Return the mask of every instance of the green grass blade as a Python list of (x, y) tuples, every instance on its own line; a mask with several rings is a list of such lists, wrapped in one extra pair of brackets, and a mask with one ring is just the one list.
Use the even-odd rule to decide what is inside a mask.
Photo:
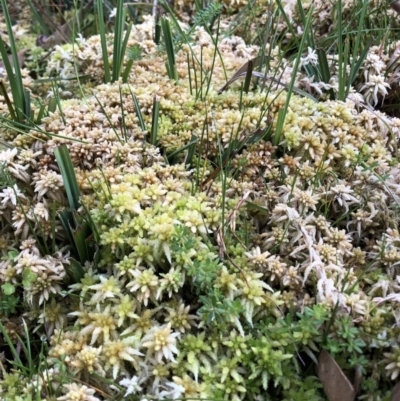
[(24, 89), (24, 94), (25, 94), (23, 98), (24, 102), (25, 118), (26, 116), (27, 120), (30, 120), (32, 115), (31, 112), (31, 102), (30, 91), (26, 89)]
[[(306, 34), (307, 42), (307, 46), (309, 46), (313, 49), (317, 48), (316, 47), (314, 36), (312, 30), (312, 26), (310, 26), (310, 28)], [(297, 4), (303, 26), (307, 25), (306, 24), (306, 17), (303, 6), (302, 7), (302, 2), (301, 0), (297, 0)]]
[[(191, 140), (190, 142), (178, 149), (173, 152), (167, 156), (167, 159), (171, 162), (173, 161), (174, 157), (185, 150), (190, 148), (197, 143), (197, 139), (194, 135), (194, 139)], [(193, 139), (193, 135), (192, 137)]]
[[(3, 82), (1, 80), (0, 83), (0, 96), (1, 94), (4, 98), (8, 108), (12, 122), (17, 120), (17, 116), (12, 102), (8, 95), (7, 91)], [(0, 50), (1, 48), (1, 43), (0, 44)], [(1, 37), (0, 40), (1, 41)]]
[(331, 77), (330, 71), (326, 54), (325, 50), (321, 48), (317, 48), (316, 52), (317, 52), (319, 68), (320, 68), (320, 75), (322, 79), (323, 82), (328, 83)]
[(42, 15), (34, 5), (31, 0), (27, 0), (29, 6), (33, 15), (33, 21), (34, 21), (40, 24), (41, 31), (44, 35), (49, 36), (51, 35), (50, 29), (49, 28), (42, 17)]
[(244, 84), (243, 89), (246, 94), (249, 92), (251, 81), (253, 69), (253, 60), (249, 60)]
[(57, 107), (57, 101), (55, 97), (51, 97), (49, 100), (48, 105), (48, 112), (54, 113)]
[(2, 91), (7, 97), (7, 104), (11, 115), (14, 120), (22, 122), (22, 118), (23, 99), (18, 90), (18, 84), (15, 76), (14, 75), (12, 66), (9, 60), (5, 45), (5, 44), (0, 36), (0, 52), (3, 62), (9, 81), (13, 98), (12, 103), (9, 98), (3, 83), (2, 84)]
[(128, 60), (126, 67), (122, 76), (122, 81), (123, 83), (127, 83), (130, 71), (131, 71), (133, 64), (133, 60)]
[(339, 85), (338, 94), (338, 100), (344, 100), (345, 84), (345, 70), (344, 61), (345, 63), (343, 52), (343, 41), (342, 34), (343, 36), (342, 27), (342, 0), (337, 0), (337, 13), (336, 11), (337, 18), (337, 32), (338, 30), (337, 36), (338, 58), (338, 87)]
[(2, 334), (9, 348), (10, 352), (14, 359), (13, 364), (19, 368), (24, 373), (29, 375), (29, 372), (22, 362), (17, 351), (12, 342), (5, 328), (1, 322), (0, 320), (0, 331)]
[(167, 70), (169, 78), (178, 81), (178, 76), (176, 66), (175, 53), (174, 49), (171, 29), (169, 21), (167, 18), (163, 17), (161, 20), (161, 27), (163, 35), (168, 59)]
[(64, 266), (65, 270), (69, 276), (74, 282), (79, 283), (84, 276), (85, 272), (81, 264), (75, 259), (71, 258), (70, 260), (70, 264)]
[(34, 372), (34, 367), (31, 346), (30, 336), (28, 327), (24, 319), (22, 319), (24, 330), (26, 342), (26, 345), (20, 338), (20, 341), (23, 346), (26, 357), (28, 364), (28, 368), (32, 375)]
[(80, 207), (80, 192), (75, 173), (71, 158), (68, 149), (66, 145), (62, 145), (54, 149), (55, 156), (60, 169), (69, 202), (71, 209), (76, 210)]
[(54, 95), (54, 98), (58, 107), (60, 114), (62, 120), (64, 125), (66, 124), (66, 120), (62, 109), (60, 97), (59, 92), (59, 88), (56, 82), (54, 82), (52, 86), (53, 91)]
[(127, 141), (127, 135), (125, 117), (124, 104), (122, 96), (122, 89), (120, 85), (119, 90), (120, 99), (121, 107), (121, 117), (120, 124), (122, 136), (124, 137), (126, 143)]
[(61, 223), (68, 238), (69, 243), (73, 245), (74, 247), (74, 240), (71, 229), (70, 228), (71, 224), (73, 224), (73, 217), (71, 211), (66, 210), (62, 210), (57, 213)]
[(136, 113), (139, 120), (140, 128), (141, 126), (142, 131), (146, 131), (146, 128), (142, 113), (140, 107), (138, 100), (136, 96), (132, 91), (131, 87), (129, 85), (129, 87), (134, 104)]
[(185, 163), (188, 165), (192, 166), (193, 158), (195, 153), (196, 147), (198, 140), (197, 136), (192, 134), (191, 139), (190, 146), (188, 151), (187, 156)]
[(97, 6), (98, 24), (99, 31), (101, 43), (102, 53), (104, 72), (104, 82), (108, 84), (111, 80), (110, 69), (107, 49), (106, 32), (104, 20), (103, 8), (103, 4), (101, 0), (97, 0), (96, 3)]
[[(91, 243), (93, 244), (92, 239), (92, 230), (89, 223), (86, 221), (84, 221), (79, 224), (77, 224), (76, 228), (70, 227), (73, 237), (75, 246), (78, 253), (81, 264), (83, 264), (87, 261), (93, 260), (95, 250)], [(75, 211), (73, 212), (75, 221), (81, 219), (77, 212)]]
[[(361, 36), (363, 32), (363, 25), (364, 27), (366, 13), (369, 2), (368, 0), (362, 0), (362, 6), (361, 11), (359, 14), (358, 26), (357, 30), (357, 34), (355, 42), (353, 49), (351, 65), (350, 70), (350, 74), (347, 87), (346, 88), (345, 97), (349, 95), (350, 88), (355, 78), (362, 63), (368, 52), (368, 50), (363, 59), (361, 54), (360, 58), (356, 61), (359, 52), (361, 40)], [(369, 46), (365, 47), (369, 50)], [(358, 62), (362, 59), (360, 63)], [(364, 55), (365, 48), (363, 53)]]
[(155, 24), (154, 41), (156, 45), (158, 45), (160, 44), (161, 32), (161, 27), (160, 18), (158, 14), (156, 14)]
[(214, 47), (214, 51), (212, 63), (211, 68), (209, 72), (209, 77), (206, 91), (205, 96), (206, 98), (210, 88), (214, 70), (216, 57), (217, 53), (220, 55), (221, 62), (224, 70), (225, 72), (225, 67), (220, 53), (218, 47), (218, 42), (220, 34), (220, 14), (218, 14), (218, 23), (216, 36), (215, 40), (212, 35), (213, 34), (210, 35), (213, 41)]
[(302, 37), (294, 67), (292, 73), (292, 77), (288, 88), (288, 92), (284, 108), (279, 110), (276, 129), (273, 138), (273, 143), (275, 146), (279, 144), (286, 116), (290, 101), (291, 95), (293, 91), (297, 73), (299, 66), (302, 53), (305, 46), (306, 38), (308, 30), (311, 24), (312, 13), (313, 11), (313, 7), (310, 7), (307, 18), (304, 30), (304, 33)]
[[(267, 12), (268, 17), (265, 26), (265, 31), (263, 40), (263, 44), (260, 48), (260, 52), (258, 56), (260, 60), (260, 63), (258, 67), (258, 72), (262, 72), (263, 65), (265, 64), (264, 75), (268, 75), (270, 66), (271, 52), (274, 47), (274, 43), (276, 43), (276, 38), (274, 35), (271, 39), (271, 35), (270, 35), (274, 21), (274, 15), (280, 12), (277, 9), (277, 13), (272, 12), (272, 1), (270, 1)], [(259, 79), (257, 78), (254, 85), (253, 89), (255, 90), (259, 83)], [(261, 90), (263, 90), (265, 85), (265, 80), (263, 80)], [(265, 50), (268, 48), (268, 55)], [(272, 43), (269, 45), (267, 44)]]
[[(127, 46), (130, 34), (133, 24), (132, 20), (128, 26), (124, 39), (120, 53), (118, 62), (116, 64), (117, 78), (116, 76), (115, 82), (120, 77), (122, 69)], [(125, 79), (127, 80), (129, 73), (130, 69), (126, 71), (125, 70), (124, 75)], [(115, 59), (114, 57), (114, 61), (115, 63)]]
[(85, 218), (89, 225), (90, 225), (92, 232), (94, 236), (94, 240), (97, 244), (100, 240), (100, 235), (95, 224), (89, 211), (86, 205), (84, 204), (82, 204), (83, 209), (85, 210), (86, 214)]
[(159, 114), (160, 102), (158, 101), (156, 96), (154, 96), (153, 100), (152, 121), (151, 134), (150, 139), (150, 143), (155, 146), (156, 146), (158, 137), (158, 124)]
[(290, 32), (298, 47), (299, 45), (298, 39), (297, 37), (297, 33), (294, 31), (292, 22), (290, 20), (286, 13), (282, 4), (281, 0), (276, 0), (276, 4), (283, 17), (285, 21), (286, 25)]
[[(1, 2), (3, 13), (5, 20), (9, 39), (12, 58), (12, 64), (14, 68), (14, 74), (6, 68), (8, 76), (12, 90), (13, 98), (16, 108), (18, 118), (18, 122), (23, 120), (23, 115), (26, 114), (24, 96), (24, 90), (20, 66), (18, 58), (18, 54), (12, 30), (12, 24), (7, 5), (6, 0), (0, 0)], [(2, 57), (5, 64), (8, 60), (8, 56), (3, 54), (2, 50)], [(0, 43), (2, 44), (1, 48), (5, 51), (4, 43), (1, 39)], [(11, 81), (11, 76), (13, 78)], [(19, 115), (19, 113), (23, 113)]]
[[(170, 17), (174, 25), (174, 26), (183, 40), (189, 47), (193, 59), (196, 60), (197, 64), (198, 65), (202, 68), (203, 68), (202, 64), (198, 59), (196, 55), (192, 49), (190, 41), (189, 41), (191, 30), (190, 30), (188, 34), (187, 33), (183, 31), (178, 22), (177, 16), (176, 12), (172, 9), (167, 1), (161, 1), (160, 4), (169, 14)], [(227, 80), (225, 68), (224, 71)], [(193, 65), (195, 65), (194, 63), (193, 61)]]
[[(329, 83), (331, 77), (327, 56), (325, 50), (321, 48), (317, 48), (316, 52), (317, 52), (318, 59), (319, 73), (322, 81), (326, 83)], [(327, 91), (330, 95), (330, 99), (332, 100), (336, 97), (335, 96), (333, 89), (331, 89)]]
[(120, 73), (120, 67), (123, 62), (121, 58), (122, 56), (122, 51), (123, 41), (122, 36), (123, 34), (126, 11), (123, 4), (123, 0), (117, 0), (117, 11), (115, 19), (114, 41), (113, 48), (113, 60), (112, 83), (118, 80)]
[(117, 131), (114, 127), (114, 125), (108, 115), (105, 109), (100, 101), (94, 93), (93, 95), (97, 101), (100, 107), (108, 122), (111, 128), (114, 132), (119, 142), (122, 143), (122, 141)]
[(41, 124), (42, 119), (45, 115), (46, 110), (46, 106), (43, 104), (41, 104), (37, 115), (35, 121), (36, 124)]
[(354, 64), (354, 68), (350, 72), (349, 82), (346, 94), (348, 95), (348, 91), (350, 90), (350, 87), (353, 83), (356, 78), (359, 71), (363, 63), (369, 52), (370, 48), (372, 44), (372, 39), (370, 39), (367, 43), (356, 63)]
[[(142, 59), (142, 48), (138, 45), (134, 45), (127, 50), (127, 55), (128, 61), (125, 69), (123, 75), (123, 83), (127, 83), (129, 76), (131, 70), (134, 62)], [(130, 28), (131, 30), (131, 26), (130, 24)], [(128, 38), (128, 36), (125, 37)]]

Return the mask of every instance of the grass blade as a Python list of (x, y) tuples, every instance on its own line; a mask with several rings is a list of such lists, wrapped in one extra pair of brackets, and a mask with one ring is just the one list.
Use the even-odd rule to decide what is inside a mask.
[(362, 52), (360, 56), (354, 66), (354, 69), (351, 70), (350, 73), (349, 81), (347, 89), (346, 94), (347, 95), (351, 85), (352, 85), (355, 79), (360, 68), (369, 52), (370, 48), (372, 44), (372, 39), (370, 39), (365, 47)]
[(336, 11), (337, 18), (337, 28), (338, 32), (337, 36), (338, 56), (338, 87), (339, 85), (338, 94), (338, 100), (344, 100), (345, 78), (345, 72), (343, 52), (342, 24), (342, 0), (337, 0), (337, 13)]
[[(10, 98), (9, 97), (6, 89), (3, 82), (1, 80), (0, 83), (0, 95), (2, 95), (3, 96), (6, 103), (12, 120), (15, 121), (16, 121), (17, 117), (12, 103)], [(0, 47), (1, 49), (1, 45), (0, 43)], [(0, 39), (1, 41), (1, 37)]]
[(293, 25), (286, 13), (282, 4), (281, 0), (276, 0), (276, 4), (283, 17), (285, 20), (286, 25), (290, 32), (292, 36), (291, 36), (295, 41), (297, 46), (298, 45), (299, 47), (298, 37), (297, 39), (297, 34), (294, 30), (292, 25)]
[[(350, 70), (350, 74), (347, 87), (346, 88), (345, 97), (347, 97), (349, 93), (351, 85), (353, 83), (357, 73), (368, 52), (370, 45), (367, 45), (364, 49), (363, 53), (357, 61), (355, 61), (359, 52), (360, 45), (361, 41), (361, 35), (363, 31), (363, 27), (365, 19), (366, 12), (368, 4), (368, 0), (362, 0), (362, 6), (360, 14), (359, 12), (359, 17), (357, 30), (357, 34), (353, 50)], [(361, 56), (365, 53), (364, 57)], [(369, 41), (372, 42), (372, 39)], [(364, 50), (367, 49), (367, 52)]]
[(5, 20), (9, 39), (12, 58), (12, 65), (14, 68), (14, 73), (13, 71), (7, 55), (5, 45), (2, 39), (0, 37), (0, 49), (12, 90), (13, 98), (18, 119), (21, 123), (26, 113), (24, 94), (25, 94), (23, 85), (21, 72), (17, 49), (16, 46), (12, 30), (12, 24), (7, 5), (6, 0), (0, 0)]
[(41, 31), (44, 35), (49, 36), (51, 33), (49, 28), (46, 23), (45, 23), (43, 18), (41, 12), (38, 11), (37, 7), (35, 7), (31, 0), (27, 0), (28, 4), (33, 15), (33, 20), (36, 22), (40, 25)]
[(71, 158), (68, 149), (66, 145), (61, 145), (54, 150), (55, 157), (60, 168), (61, 173), (69, 202), (71, 209), (76, 210), (80, 207), (80, 192), (75, 173)]
[(112, 82), (117, 81), (119, 77), (120, 71), (120, 67), (122, 63), (122, 58), (121, 60), (123, 41), (122, 36), (124, 27), (124, 23), (126, 14), (126, 11), (123, 6), (123, 0), (117, 0), (117, 11), (115, 19), (114, 43), (113, 50), (113, 61)]
[(308, 30), (311, 24), (312, 13), (313, 11), (313, 7), (310, 7), (307, 18), (304, 30), (299, 48), (298, 53), (292, 73), (292, 77), (288, 88), (288, 92), (284, 108), (279, 110), (276, 129), (273, 138), (273, 145), (279, 145), (281, 136), (290, 101), (291, 95), (293, 91), (297, 73), (299, 66), (301, 57), (305, 44)]
[[(16, 121), (23, 122), (23, 107), (25, 103), (23, 97), (23, 90), (21, 93), (19, 89), (19, 84), (17, 79), (14, 75), (13, 69), (8, 57), (5, 44), (0, 36), (0, 53), (3, 60), (3, 63), (6, 70), (10, 85), (13, 98), (12, 103), (7, 95), (8, 100), (7, 104), (11, 114), (12, 118)], [(7, 93), (3, 84), (3, 93)], [(15, 107), (10, 107), (11, 104)], [(17, 70), (18, 66), (14, 69)]]
[(329, 67), (325, 50), (321, 48), (317, 48), (316, 52), (317, 52), (318, 59), (318, 63), (320, 68), (320, 75), (322, 79), (323, 82), (328, 83), (331, 77)]
[(14, 359), (13, 364), (17, 366), (23, 372), (28, 375), (28, 370), (24, 365), (21, 360), (18, 353), (11, 340), (5, 328), (1, 322), (0, 320), (0, 331), (2, 334), (5, 340)]
[(160, 18), (158, 14), (157, 12), (155, 20), (155, 24), (154, 41), (156, 45), (158, 45), (160, 44), (161, 32), (161, 27)]
[(191, 147), (197, 143), (197, 139), (196, 136), (192, 136), (192, 140), (188, 143), (180, 148), (176, 150), (167, 156), (168, 161), (172, 162), (174, 157), (185, 150), (186, 149), (191, 149)]
[(160, 102), (158, 101), (156, 96), (154, 96), (153, 100), (152, 121), (151, 134), (150, 139), (150, 143), (155, 146), (156, 146), (157, 142), (158, 130), (158, 122), (159, 114)]
[(132, 91), (132, 90), (130, 86), (129, 87), (133, 101), (135, 106), (135, 110), (137, 114), (139, 121), (140, 126), (142, 130), (142, 131), (146, 131), (146, 128), (142, 113), (136, 96)]
[(177, 74), (175, 55), (174, 49), (171, 29), (169, 21), (167, 18), (163, 17), (161, 20), (161, 27), (164, 39), (167, 55), (168, 61), (166, 65), (167, 70), (169, 78), (178, 81), (178, 72)]
[(248, 62), (247, 72), (246, 73), (244, 85), (243, 89), (246, 94), (249, 92), (250, 85), (252, 76), (253, 66), (253, 62), (254, 61), (250, 60)]
[[(131, 70), (133, 65), (134, 61), (141, 60), (142, 56), (142, 50), (140, 46), (138, 45), (134, 45), (128, 49), (127, 54), (128, 61), (125, 69), (123, 74), (123, 78), (122, 79), (123, 83), (127, 83), (129, 76)], [(131, 26), (130, 24), (130, 28), (131, 30)]]
[[(86, 220), (81, 223), (76, 225), (76, 228), (70, 227), (73, 237), (75, 246), (78, 253), (81, 264), (83, 264), (87, 261), (93, 260), (95, 250), (94, 246), (92, 230), (89, 223)], [(80, 217), (76, 211), (73, 212), (75, 222), (77, 222)]]
[(106, 33), (103, 10), (103, 5), (102, 1), (96, 1), (97, 6), (98, 24), (101, 43), (102, 53), (104, 72), (104, 82), (108, 84), (111, 80), (110, 69), (107, 48)]
[(26, 342), (26, 346), (24, 343), (20, 338), (20, 340), (25, 352), (28, 364), (29, 371), (30, 371), (32, 375), (34, 371), (34, 368), (32, 356), (31, 344), (28, 326), (27, 325), (24, 319), (22, 319), (24, 330)]
[[(115, 65), (116, 77), (117, 78), (113, 81), (117, 81), (121, 74), (123, 63), (130, 34), (133, 24), (132, 20), (128, 26), (120, 52), (119, 59), (114, 58), (113, 61)], [(127, 79), (129, 75), (129, 72), (132, 65), (131, 63), (129, 70), (127, 65), (126, 71), (124, 71), (124, 77), (127, 81)], [(114, 74), (114, 70), (113, 68), (113, 72)]]
[(79, 283), (84, 276), (85, 272), (81, 264), (76, 260), (72, 258), (70, 260), (70, 265), (65, 265), (64, 268), (68, 275), (74, 282)]
[(122, 89), (120, 85), (119, 90), (120, 99), (121, 107), (121, 118), (119, 126), (120, 124), (121, 133), (126, 143), (127, 141), (127, 134), (125, 118), (125, 113), (123, 103), (122, 93)]

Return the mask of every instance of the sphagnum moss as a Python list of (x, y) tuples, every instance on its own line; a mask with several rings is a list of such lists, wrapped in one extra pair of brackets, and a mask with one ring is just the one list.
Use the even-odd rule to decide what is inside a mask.
[[(214, 56), (214, 44), (204, 28), (197, 28), (191, 48), (185, 44), (176, 56), (179, 79), (176, 84), (168, 79), (163, 58), (152, 40), (154, 21), (148, 17), (133, 29), (128, 45), (140, 45), (144, 58), (134, 64), (127, 83), (101, 84), (103, 77), (100, 37), (79, 38), (76, 45), (58, 46), (49, 58), (45, 75), (55, 74), (64, 79), (86, 71), (92, 78), (86, 100), (72, 99), (61, 101), (62, 109), (43, 119), (42, 130), (59, 136), (48, 139), (31, 131), (32, 136), (13, 134), (15, 149), (0, 152), (4, 170), (0, 189), (2, 230), (6, 240), (1, 248), (0, 283), (11, 285), (21, 302), (14, 310), (2, 309), (5, 331), (12, 340), (25, 334), (17, 328), (21, 315), (50, 348), (38, 371), (24, 377), (2, 360), (1, 397), (6, 400), (35, 399), (81, 400), (206, 398), (237, 400), (290, 399), (321, 399), (323, 392), (303, 370), (304, 354), (314, 356), (324, 347), (350, 372), (359, 365), (374, 382), (364, 381), (361, 392), (364, 399), (377, 400), (397, 376), (398, 300), (399, 235), (397, 230), (400, 175), (395, 165), (400, 122), (374, 110), (359, 108), (364, 101), (374, 106), (388, 96), (388, 65), (396, 50), (396, 42), (384, 50), (372, 47), (362, 66), (357, 83), (345, 102), (326, 100), (326, 90), (339, 90), (335, 78), (328, 83), (314, 82), (306, 76), (306, 67), (315, 65), (314, 49), (306, 51), (295, 84), (312, 92), (320, 102), (292, 95), (279, 144), (271, 145), (279, 111), (286, 103), (286, 91), (273, 85), (267, 93), (257, 90), (241, 96), (236, 83), (219, 96), (217, 90), (225, 84), (224, 67), (231, 76), (245, 61), (257, 55), (259, 48), (246, 45), (242, 38), (222, 38), (218, 45), (223, 61)], [(73, 262), (66, 236), (51, 216), (66, 204), (62, 179), (52, 155), (56, 146), (67, 142), (85, 203), (99, 233), (99, 262), (86, 262), (83, 280), (74, 284), (68, 282), (63, 265)], [(158, 146), (148, 144), (148, 133), (141, 129), (131, 91), (136, 95), (147, 128), (151, 126), (154, 94), (160, 101)], [(294, 66), (288, 59), (279, 64), (280, 50), (274, 47), (272, 65), (283, 83), (289, 84)], [(196, 136), (196, 163), (187, 168), (184, 151), (169, 166), (168, 155), (189, 143)], [(187, 55), (201, 59), (205, 71), (213, 66), (210, 90), (199, 91), (201, 66), (192, 62), (189, 82)], [(56, 234), (54, 254), (42, 255), (38, 241), (48, 241)], [(226, 161), (220, 158), (234, 140), (246, 145)], [(264, 140), (252, 143), (254, 130), (272, 128)], [(294, 3), (284, 2), (285, 11), (299, 22)], [(220, 174), (207, 182), (207, 178), (221, 166), (221, 161), (226, 162)], [(124, 136), (120, 128), (124, 109)], [(2, 303), (13, 299), (2, 295)], [(64, 84), (74, 92), (69, 80)], [(189, 94), (197, 86), (198, 93)]]

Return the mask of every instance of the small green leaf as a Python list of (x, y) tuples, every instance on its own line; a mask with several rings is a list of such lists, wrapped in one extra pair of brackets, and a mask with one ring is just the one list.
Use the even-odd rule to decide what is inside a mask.
[(15, 286), (10, 283), (6, 283), (1, 286), (2, 290), (5, 295), (10, 295), (14, 293), (15, 291)]
[(22, 283), (24, 287), (27, 287), (36, 280), (37, 276), (35, 273), (34, 273), (29, 269), (25, 269), (22, 274), (22, 279), (23, 277)]
[(19, 254), (20, 253), (16, 250), (11, 250), (13, 251), (9, 251), (8, 254), (8, 259), (10, 260), (14, 260)]

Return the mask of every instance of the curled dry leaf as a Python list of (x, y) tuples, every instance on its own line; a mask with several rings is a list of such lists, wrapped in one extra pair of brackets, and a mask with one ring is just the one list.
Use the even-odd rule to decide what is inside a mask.
[(322, 350), (318, 359), (318, 366), (317, 371), (327, 397), (329, 401), (354, 401), (356, 394), (353, 386), (350, 382), (334, 359), (330, 355), (326, 350)]
[[(44, 40), (42, 40), (42, 47), (45, 49), (49, 49), (57, 45), (68, 42), (72, 39), (74, 30), (72, 27), (76, 26), (75, 18), (78, 18), (81, 23), (82, 23), (84, 17), (84, 13), (92, 6), (93, 0), (89, 1), (82, 10), (78, 10), (77, 17), (72, 18), (63, 25), (55, 28), (57, 29), (52, 35), (48, 37)], [(48, 16), (45, 17), (49, 18)]]
[(36, 40), (36, 46), (43, 47), (44, 47), (45, 44), (48, 38), (46, 35), (39, 35)]
[(233, 82), (242, 77), (245, 77), (249, 68), (250, 65), (252, 70), (252, 68), (257, 68), (260, 64), (261, 58), (262, 57), (258, 56), (250, 60), (241, 66), (236, 72), (226, 83), (218, 92), (218, 94), (220, 94), (227, 89), (228, 86)]
[[(259, 78), (267, 81), (271, 81), (281, 86), (286, 89), (289, 89), (289, 85), (273, 77), (264, 74), (258, 71), (254, 71), (252, 70), (260, 65), (261, 56), (258, 56), (242, 65), (236, 73), (219, 89), (218, 94), (222, 94), (226, 90), (230, 84), (239, 79), (245, 77), (248, 79), (249, 74), (253, 77)], [(312, 95), (305, 91), (297, 87), (293, 87), (292, 89), (294, 93), (308, 98), (314, 101), (318, 101)]]
[(397, 383), (395, 387), (393, 388), (391, 397), (391, 401), (400, 401), (400, 383)]
[[(24, 64), (25, 58), (25, 53), (29, 50), (27, 49), (21, 49), (17, 54), (19, 66), (22, 68)], [(0, 78), (2, 77), (1, 70), (4, 70), (5, 73), (5, 67), (4, 62), (0, 62)], [(12, 66), (13, 66), (13, 60), (12, 55), (9, 55), (8, 58)]]
[(391, 2), (390, 4), (393, 10), (394, 9), (399, 15), (400, 13), (400, 1), (394, 0), (396, 1)]

